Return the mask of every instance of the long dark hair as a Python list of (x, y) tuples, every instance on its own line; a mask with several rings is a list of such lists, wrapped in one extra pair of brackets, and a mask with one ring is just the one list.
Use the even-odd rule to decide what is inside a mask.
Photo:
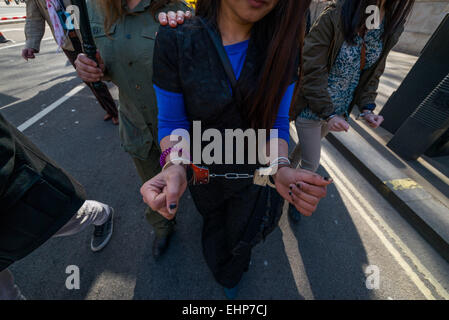
[[(298, 57), (304, 37), (305, 23), (305, 14), (312, 0), (280, 0), (272, 11), (254, 25), (251, 37), (255, 39), (258, 48), (264, 50), (265, 56), (257, 70), (261, 70), (256, 84), (249, 81), (241, 82), (240, 90), (243, 97), (243, 115), (252, 128), (272, 128), (283, 96), (290, 83)], [(220, 0), (196, 0), (196, 15), (204, 18), (216, 24), (220, 8)]]
[[(360, 31), (364, 31), (366, 28), (365, 22), (369, 15), (365, 11), (368, 6), (373, 5), (378, 5), (378, 0), (344, 0), (341, 16), (342, 20), (345, 40), (349, 43), (354, 44), (355, 37)], [(403, 24), (411, 12), (415, 0), (387, 0), (384, 5), (385, 11), (385, 21), (383, 37), (385, 39), (394, 33), (401, 24)]]

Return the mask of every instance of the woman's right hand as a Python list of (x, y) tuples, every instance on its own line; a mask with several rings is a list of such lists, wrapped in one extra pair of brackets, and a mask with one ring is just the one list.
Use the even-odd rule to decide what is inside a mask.
[(148, 181), (142, 186), (140, 191), (143, 197), (143, 201), (153, 210), (158, 212), (167, 219), (170, 220), (174, 219), (179, 204), (179, 200), (187, 188), (187, 180), (185, 168), (181, 165), (172, 165)]
[(328, 128), (330, 131), (334, 131), (338, 132), (343, 131), (348, 131), (350, 126), (349, 125), (347, 121), (344, 118), (340, 116), (336, 116), (334, 117), (328, 121)]
[(96, 82), (100, 81), (104, 75), (105, 66), (103, 61), (98, 51), (97, 54), (97, 58), (98, 64), (94, 61), (87, 57), (87, 55), (83, 53), (80, 53), (75, 61), (76, 70), (78, 75), (83, 81), (88, 82)]

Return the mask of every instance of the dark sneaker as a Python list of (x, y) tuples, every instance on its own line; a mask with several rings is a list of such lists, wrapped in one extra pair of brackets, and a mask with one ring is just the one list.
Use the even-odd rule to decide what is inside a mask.
[(25, 296), (24, 295), (20, 293), (18, 299), (18, 300), (22, 300), (23, 301), (27, 300)]
[(233, 300), (237, 297), (238, 291), (238, 285), (237, 285), (233, 288), (229, 288), (223, 287), (225, 295), (226, 295), (227, 299), (232, 300)]
[(296, 207), (291, 204), (289, 204), (289, 207), (288, 212), (289, 216), (294, 223), (299, 223), (301, 219), (301, 214), (296, 208)]
[(167, 251), (170, 241), (172, 234), (171, 232), (169, 235), (161, 237), (156, 236), (153, 242), (152, 250), (152, 254), (155, 259), (159, 258)]
[(95, 252), (97, 252), (103, 249), (108, 243), (112, 235), (113, 229), (113, 222), (114, 210), (112, 207), (108, 207), (110, 208), (110, 215), (107, 221), (103, 224), (99, 226), (95, 226), (94, 233), (92, 237), (91, 244), (91, 250)]

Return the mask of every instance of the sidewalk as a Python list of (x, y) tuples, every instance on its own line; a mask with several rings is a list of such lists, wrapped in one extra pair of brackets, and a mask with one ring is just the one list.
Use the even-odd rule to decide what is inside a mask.
[(0, 25), (15, 23), (24, 22), (26, 17), (25, 18), (26, 14), (25, 4), (21, 2), (18, 6), (13, 0), (10, 5), (6, 5), (6, 3), (2, 0), (0, 0)]
[[(355, 121), (355, 115), (359, 112), (355, 109), (350, 121), (351, 129), (347, 132), (340, 133), (334, 132), (329, 134), (327, 138), (361, 173), (398, 211), (445, 259), (449, 261), (449, 157), (431, 158), (423, 156), (416, 161), (405, 161), (389, 149), (386, 145), (393, 135), (381, 127), (373, 130), (362, 121)], [(392, 51), (388, 59), (385, 73), (382, 77), (379, 87), (376, 112), (380, 111), (390, 96), (399, 86), (416, 61), (417, 57)]]

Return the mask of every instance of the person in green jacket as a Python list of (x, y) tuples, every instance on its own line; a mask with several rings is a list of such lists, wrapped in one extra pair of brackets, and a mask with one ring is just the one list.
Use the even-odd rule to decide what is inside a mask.
[(19, 131), (3, 118), (0, 113), (0, 300), (15, 300), (23, 298), (8, 267), (15, 262), (25, 257), (43, 244), (52, 237), (57, 237), (73, 235), (92, 225), (96, 226), (91, 241), (91, 250), (95, 252), (99, 251), (107, 245), (112, 235), (114, 210), (109, 206), (99, 202), (86, 199), (84, 188), (74, 179), (44, 154), (28, 139)]
[[(320, 161), (321, 139), (327, 135), (329, 131), (349, 131), (348, 118), (353, 108), (356, 104), (360, 112), (357, 118), (365, 120), (370, 127), (376, 128), (383, 122), (383, 117), (374, 113), (376, 96), (380, 78), (384, 71), (388, 55), (404, 30), (404, 24), (415, 2), (411, 0), (339, 0), (332, 3), (324, 10), (312, 27), (305, 39), (303, 53), (302, 81), (297, 98), (291, 110), (291, 116), (296, 122), (299, 142), (291, 155), (292, 163), (298, 163), (303, 169), (314, 171), (318, 169)], [(297, 222), (300, 216), (292, 207), (289, 215)]]
[[(159, 159), (161, 152), (157, 142), (157, 107), (155, 93), (152, 85), (154, 45), (157, 31), (161, 23), (168, 22), (172, 26), (183, 22), (184, 12), (189, 16), (190, 10), (185, 2), (172, 0), (119, 0), (111, 1), (87, 1), (92, 33), (99, 51), (99, 67), (83, 54), (79, 55), (76, 61), (77, 71), (80, 78), (87, 82), (92, 82), (100, 80), (109, 80), (119, 87), (119, 130), (122, 145), (125, 151), (129, 153), (132, 158), (138, 173), (143, 183), (147, 181), (160, 172)], [(148, 208), (146, 214), (148, 220), (153, 227), (156, 235), (152, 249), (153, 255), (156, 259), (165, 252), (174, 229), (175, 221), (170, 221)], [(157, 18), (163, 12), (169, 12), (168, 17), (162, 14), (160, 23)], [(179, 12), (176, 20), (176, 16), (174, 12)]]

